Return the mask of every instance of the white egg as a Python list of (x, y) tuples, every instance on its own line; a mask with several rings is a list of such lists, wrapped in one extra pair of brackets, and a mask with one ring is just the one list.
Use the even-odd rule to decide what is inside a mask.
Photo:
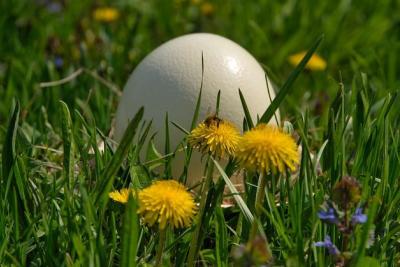
[[(117, 112), (116, 118), (115, 139), (120, 140), (130, 120), (141, 106), (145, 106), (144, 119), (153, 121), (153, 130), (158, 132), (155, 141), (157, 148), (163, 153), (165, 138), (165, 117), (167, 112), (169, 120), (175, 122), (189, 130), (199, 93), (202, 77), (202, 54), (204, 61), (204, 78), (199, 120), (202, 120), (215, 112), (217, 94), (220, 89), (221, 93), (219, 117), (232, 122), (240, 129), (242, 129), (244, 114), (238, 91), (239, 87), (245, 98), (254, 122), (265, 112), (270, 103), (270, 98), (274, 98), (274, 91), (270, 81), (266, 82), (264, 71), (254, 57), (239, 45), (228, 39), (217, 35), (204, 33), (186, 35), (170, 40), (159, 47), (145, 57), (132, 73), (124, 89)], [(188, 175), (189, 185), (201, 179), (203, 173), (198, 154), (192, 160)], [(170, 123), (170, 138), (172, 150), (176, 147), (185, 135)], [(183, 156), (178, 155), (173, 166), (174, 175), (178, 175), (182, 172)]]

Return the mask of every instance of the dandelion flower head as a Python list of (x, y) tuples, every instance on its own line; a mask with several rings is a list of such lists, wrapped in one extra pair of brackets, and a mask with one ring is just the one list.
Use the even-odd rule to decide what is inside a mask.
[(188, 141), (191, 146), (198, 149), (203, 153), (210, 153), (214, 156), (223, 157), (226, 155), (233, 156), (237, 148), (240, 138), (240, 134), (236, 127), (231, 123), (227, 121), (221, 119), (216, 116), (210, 116), (203, 122), (199, 124), (196, 128), (192, 130), (188, 137)]
[[(322, 71), (326, 69), (326, 66), (327, 64), (325, 60), (316, 54), (313, 54), (310, 59), (306, 65), (306, 68), (312, 71)], [(306, 54), (306, 51), (303, 51), (289, 56), (288, 60), (291, 65), (296, 66), (297, 66)]]
[(215, 11), (215, 7), (212, 3), (208, 2), (203, 2), (205, 3), (201, 4), (200, 8), (202, 15), (207, 16), (211, 16)]
[(167, 224), (171, 225), (176, 228), (186, 227), (190, 225), (196, 212), (196, 205), (192, 196), (182, 184), (174, 180), (160, 180), (162, 181), (157, 181), (148, 187), (142, 190), (138, 193), (139, 205), (138, 213), (142, 216), (144, 222), (151, 226), (158, 221), (160, 229), (165, 229)]
[(122, 188), (122, 189), (118, 191), (119, 190), (114, 191), (109, 193), (109, 197), (115, 201), (118, 202), (123, 203), (127, 203), (128, 199), (129, 199), (129, 195), (135, 193), (129, 188)]
[(247, 169), (263, 173), (267, 173), (270, 171), (273, 173), (279, 172), (284, 173), (287, 168), (294, 172), (299, 161), (299, 156), (296, 144), (294, 140), (290, 135), (285, 133), (280, 129), (274, 126), (270, 126), (265, 124), (261, 124), (245, 133), (240, 142), (236, 156), (240, 164)]
[(117, 20), (119, 16), (119, 13), (117, 9), (109, 7), (101, 7), (103, 8), (98, 8), (93, 12), (93, 16), (95, 20), (105, 22), (111, 22)]
[(343, 208), (347, 207), (351, 207), (355, 205), (360, 201), (361, 197), (361, 185), (359, 181), (355, 178), (350, 176), (343, 176), (335, 185), (333, 189), (332, 196), (333, 200), (341, 207)]

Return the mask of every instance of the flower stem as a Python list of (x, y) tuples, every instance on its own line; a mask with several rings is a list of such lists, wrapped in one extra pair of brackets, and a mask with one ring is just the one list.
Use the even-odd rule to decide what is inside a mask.
[(347, 251), (347, 247), (349, 240), (348, 242), (349, 236), (349, 231), (350, 229), (348, 215), (349, 212), (347, 203), (345, 203), (344, 208), (344, 219), (345, 229), (343, 233), (342, 249), (343, 251)]
[(265, 178), (263, 174), (260, 174), (258, 182), (258, 187), (256, 195), (255, 205), (256, 213), (257, 216), (260, 216), (262, 209), (261, 209), (265, 196), (266, 179)]
[[(261, 173), (258, 180), (258, 186), (256, 194), (255, 205), (255, 213), (257, 218), (259, 218), (261, 214), (262, 209), (261, 209), (263, 202), (265, 198), (265, 194), (266, 180), (263, 174)], [(250, 234), (250, 239), (252, 239), (256, 236), (257, 232), (257, 223), (255, 220), (252, 225), (252, 228)]]
[(159, 243), (157, 252), (156, 257), (156, 262), (155, 266), (162, 266), (162, 256), (164, 248), (166, 237), (166, 229), (162, 229), (161, 231), (160, 229)]
[(197, 218), (197, 224), (196, 226), (190, 243), (190, 247), (188, 257), (187, 266), (192, 267), (190, 266), (194, 266), (194, 262), (196, 258), (198, 249), (199, 241), (199, 235), (201, 230), (203, 218), (205, 212), (207, 196), (212, 179), (212, 175), (214, 170), (214, 165), (212, 162), (210, 157), (209, 157), (206, 164), (207, 168), (207, 172), (205, 181), (204, 185), (202, 189), (200, 203), (199, 210)]

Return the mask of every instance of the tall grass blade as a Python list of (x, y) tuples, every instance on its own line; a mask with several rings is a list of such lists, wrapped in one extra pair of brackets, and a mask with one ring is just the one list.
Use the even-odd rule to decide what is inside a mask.
[(105, 168), (100, 179), (98, 188), (96, 192), (95, 201), (98, 202), (102, 201), (104, 206), (107, 203), (108, 199), (107, 195), (110, 190), (116, 174), (122, 162), (125, 158), (130, 148), (140, 122), (143, 116), (144, 110), (142, 106), (129, 124), (114, 155)]
[(126, 206), (125, 211), (123, 224), (122, 239), (122, 244), (121, 267), (136, 267), (136, 258), (138, 243), (139, 232), (139, 228), (137, 210), (137, 206), (135, 198), (131, 195)]
[(204, 74), (204, 57), (202, 52), (202, 72), (200, 88), (198, 98), (197, 100), (195, 109), (191, 124), (190, 130), (193, 130), (195, 127), (197, 123), (198, 118), (200, 110), (201, 101), (202, 95), (203, 86)]
[(240, 209), (243, 214), (247, 220), (251, 223), (253, 222), (254, 218), (254, 217), (250, 210), (237, 190), (223, 169), (215, 159), (212, 159), (214, 163), (221, 175), (232, 194)]
[(239, 91), (240, 100), (242, 105), (246, 120), (246, 121), (248, 125), (247, 129), (252, 129), (254, 126), (254, 124), (252, 120), (251, 115), (248, 108), (247, 104), (241, 90), (239, 88), (238, 92)]
[(217, 95), (216, 110), (215, 112), (218, 117), (220, 109), (220, 104), (221, 90), (219, 90)]
[(72, 123), (71, 119), (70, 112), (66, 103), (62, 101), (59, 101), (60, 105), (61, 119), (61, 126), (62, 132), (63, 146), (64, 156), (63, 163), (65, 178), (69, 187), (71, 186), (70, 184), (73, 180), (73, 164), (74, 166), (73, 157), (73, 142)]
[(17, 100), (11, 112), (12, 113), (7, 129), (6, 136), (4, 142), (2, 153), (2, 169), (3, 179), (7, 179), (9, 175), (13, 165), (15, 159), (16, 153), (15, 146), (16, 140), (16, 136), (18, 125), (20, 110), (20, 105)]
[(278, 108), (286, 96), (290, 91), (293, 87), (294, 82), (305, 67), (308, 62), (324, 38), (322, 34), (308, 51), (301, 61), (297, 66), (291, 73), (286, 81), (279, 91), (275, 98), (269, 106), (265, 112), (260, 119), (259, 123), (265, 123), (269, 122), (272, 117), (273, 117), (275, 112)]
[(219, 267), (223, 267), (228, 266), (228, 237), (226, 224), (222, 208), (219, 206), (215, 208), (215, 215), (216, 243), (216, 251), (215, 249), (217, 265)]
[[(165, 118), (165, 144), (164, 151), (165, 155), (171, 154), (170, 153), (171, 149), (170, 140), (169, 121), (168, 117), (168, 113), (167, 111)], [(165, 163), (165, 167), (164, 174), (166, 178), (168, 178), (172, 176), (172, 169), (171, 162), (171, 158), (166, 158)]]
[(138, 161), (140, 157), (140, 155), (139, 157), (141, 151), (145, 144), (145, 142), (146, 140), (152, 125), (152, 119), (147, 125), (143, 133), (140, 137), (136, 145), (135, 150), (135, 156)]

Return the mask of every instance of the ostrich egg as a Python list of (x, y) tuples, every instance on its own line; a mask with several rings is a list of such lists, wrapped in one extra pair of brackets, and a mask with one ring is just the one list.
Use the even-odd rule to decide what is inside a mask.
[[(244, 114), (238, 91), (240, 87), (254, 121), (265, 112), (274, 96), (273, 86), (266, 78), (264, 71), (255, 58), (243, 48), (231, 40), (217, 35), (205, 33), (198, 33), (185, 35), (171, 40), (161, 45), (143, 59), (133, 72), (124, 88), (116, 114), (115, 139), (119, 142), (128, 124), (140, 107), (144, 105), (144, 120), (153, 120), (152, 129), (156, 134), (154, 142), (158, 150), (163, 154), (165, 141), (165, 119), (168, 112), (168, 120), (177, 124), (189, 130), (199, 94), (202, 78), (202, 57), (204, 65), (203, 85), (199, 118), (199, 122), (215, 112), (218, 91), (221, 90), (219, 117), (235, 124), (238, 129), (242, 129)], [(191, 160), (188, 173), (188, 183), (192, 184), (202, 179), (203, 171), (200, 155), (195, 153)], [(183, 132), (170, 123), (169, 125), (171, 152), (177, 147), (184, 137)], [(184, 161), (183, 152), (178, 152), (173, 161), (173, 174), (178, 176), (182, 173)]]

